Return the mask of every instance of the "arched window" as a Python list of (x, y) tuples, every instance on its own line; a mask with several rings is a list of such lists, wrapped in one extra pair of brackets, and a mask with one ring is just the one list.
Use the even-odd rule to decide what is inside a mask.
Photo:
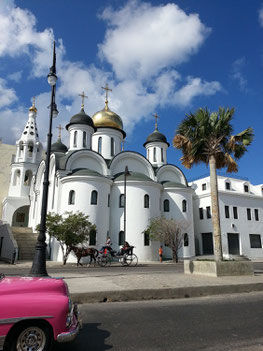
[(145, 231), (144, 234), (144, 246), (149, 246), (150, 244), (150, 236), (148, 231)]
[(19, 158), (21, 156), (24, 149), (23, 143), (22, 140), (19, 144)]
[(170, 200), (166, 199), (164, 201), (164, 212), (169, 212), (170, 210), (169, 201)]
[(161, 148), (161, 161), (164, 162), (163, 152), (163, 148)]
[(74, 134), (73, 146), (76, 147), (77, 147), (77, 131), (75, 131)]
[(145, 195), (144, 196), (144, 208), (149, 208), (149, 195), (147, 194)]
[(186, 232), (184, 235), (184, 245), (185, 247), (189, 246), (189, 240), (188, 235)]
[(154, 146), (153, 153), (154, 151), (153, 157), (153, 161), (156, 162), (156, 149)]
[(98, 192), (95, 190), (93, 190), (91, 194), (91, 204), (93, 205), (97, 205), (98, 197)]
[(226, 181), (225, 184), (225, 190), (230, 190), (231, 189), (231, 185), (229, 181)]
[(182, 210), (183, 212), (187, 212), (187, 202), (188, 201), (184, 200), (182, 202)]
[(83, 135), (83, 147), (86, 148), (87, 146), (87, 134), (84, 130)]
[(90, 245), (96, 245), (96, 231), (97, 230), (93, 229), (90, 231), (89, 244)]
[(72, 190), (69, 192), (68, 204), (70, 205), (74, 205), (75, 203), (75, 192), (76, 191)]
[(24, 185), (29, 186), (30, 186), (32, 178), (32, 172), (31, 170), (27, 170), (25, 173), (24, 181)]
[(110, 194), (108, 194), (108, 199), (107, 206), (110, 207)]
[(114, 139), (115, 138), (111, 137), (111, 156), (114, 156)]
[(14, 176), (13, 183), (14, 187), (15, 185), (19, 185), (20, 183), (20, 178), (21, 174), (20, 170), (16, 170)]
[(101, 153), (102, 149), (102, 137), (99, 137), (98, 140), (98, 153)]
[(28, 145), (28, 156), (31, 157), (32, 157), (33, 153), (33, 151), (34, 147), (32, 142), (31, 141)]
[(120, 231), (119, 234), (119, 239), (118, 244), (120, 245), (124, 245), (125, 238), (125, 234), (124, 231)]
[(125, 201), (125, 197), (124, 194), (121, 194), (119, 198), (119, 206), (120, 208), (124, 208)]

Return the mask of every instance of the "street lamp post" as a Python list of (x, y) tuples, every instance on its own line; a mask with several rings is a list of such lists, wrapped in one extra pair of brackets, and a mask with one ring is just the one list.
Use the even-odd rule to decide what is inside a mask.
[(53, 50), (53, 64), (47, 77), (48, 79), (48, 83), (52, 86), (51, 98), (49, 123), (49, 130), (47, 136), (47, 146), (45, 164), (45, 168), (43, 186), (43, 191), (41, 213), (41, 219), (39, 227), (39, 233), (35, 249), (35, 255), (29, 276), (43, 277), (48, 276), (46, 268), (46, 219), (47, 213), (48, 195), (49, 179), (50, 157), (51, 150), (52, 132), (52, 120), (57, 116), (58, 112), (56, 107), (55, 98), (56, 83), (57, 79), (56, 72), (56, 60), (55, 43), (54, 41)]
[(128, 166), (125, 167), (124, 178), (124, 240), (126, 240), (126, 188), (127, 176), (131, 174), (130, 173), (128, 169)]

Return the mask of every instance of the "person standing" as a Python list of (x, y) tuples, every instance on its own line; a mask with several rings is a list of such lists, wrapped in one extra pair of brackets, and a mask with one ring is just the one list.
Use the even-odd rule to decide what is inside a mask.
[(163, 251), (162, 244), (159, 249), (159, 257), (160, 263), (162, 263), (163, 255)]

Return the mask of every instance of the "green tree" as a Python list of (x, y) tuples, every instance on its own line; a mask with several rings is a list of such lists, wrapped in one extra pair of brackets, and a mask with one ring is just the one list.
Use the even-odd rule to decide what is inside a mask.
[(173, 142), (174, 147), (180, 149), (183, 154), (181, 160), (183, 165), (187, 168), (191, 168), (194, 164), (198, 164), (202, 162), (209, 166), (210, 170), (211, 199), (212, 211), (212, 218), (215, 258), (217, 261), (222, 260), (221, 234), (218, 195), (217, 176), (216, 169), (226, 168), (228, 172), (238, 172), (237, 161), (243, 156), (253, 139), (253, 128), (248, 128), (233, 136), (233, 129), (231, 122), (234, 113), (234, 109), (228, 109), (221, 108), (216, 112), (210, 113), (208, 109), (199, 108), (194, 114), (190, 113), (181, 123), (178, 128), (174, 137)]
[(72, 247), (83, 243), (89, 239), (90, 233), (96, 231), (96, 226), (88, 220), (89, 216), (85, 216), (83, 213), (79, 212), (77, 213), (65, 212), (65, 214), (61, 215), (54, 213), (48, 213), (47, 218), (46, 225), (48, 233), (53, 237), (57, 239), (60, 245), (62, 251), (63, 257), (63, 263), (65, 266)]
[(150, 223), (146, 229), (145, 232), (149, 234), (150, 238), (153, 240), (157, 240), (161, 242), (165, 243), (165, 245), (169, 247), (172, 251), (173, 260), (178, 262), (178, 252), (183, 243), (183, 239), (184, 235), (182, 231), (183, 229), (183, 224), (180, 222), (173, 219), (167, 219), (163, 217), (157, 217), (150, 220)]

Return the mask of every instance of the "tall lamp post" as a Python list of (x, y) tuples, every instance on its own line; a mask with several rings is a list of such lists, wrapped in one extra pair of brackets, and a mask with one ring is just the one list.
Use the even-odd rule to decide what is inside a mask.
[(128, 169), (128, 166), (125, 167), (124, 178), (124, 240), (126, 240), (126, 188), (127, 176), (131, 174), (130, 173)]
[(47, 146), (45, 164), (45, 168), (43, 186), (43, 191), (41, 213), (41, 219), (39, 229), (39, 233), (35, 249), (35, 254), (33, 262), (29, 276), (42, 277), (48, 276), (46, 268), (46, 221), (47, 213), (48, 195), (49, 179), (50, 157), (51, 150), (52, 130), (52, 122), (53, 118), (57, 117), (58, 113), (55, 101), (55, 94), (57, 77), (56, 74), (56, 60), (55, 41), (53, 47), (53, 64), (47, 77), (48, 79), (48, 83), (52, 86), (51, 98), (49, 123), (49, 130), (47, 136)]

